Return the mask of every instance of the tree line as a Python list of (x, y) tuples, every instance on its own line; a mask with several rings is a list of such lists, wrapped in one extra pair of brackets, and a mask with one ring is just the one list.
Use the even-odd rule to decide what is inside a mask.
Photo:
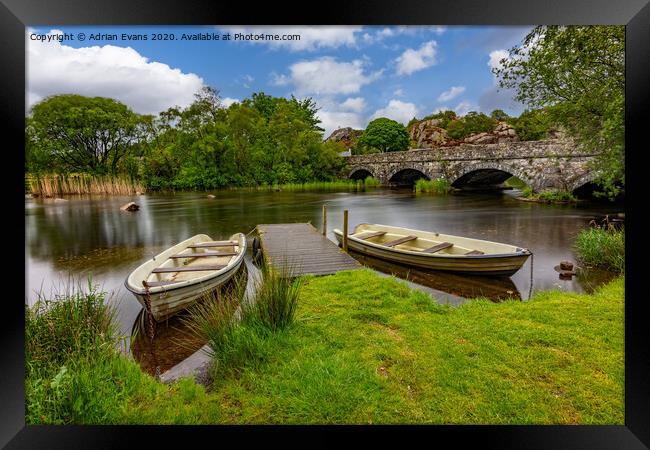
[[(152, 188), (211, 189), (217, 187), (326, 181), (336, 178), (345, 164), (339, 153), (344, 150), (342, 143), (324, 141), (316, 103), (310, 98), (304, 99), (273, 97), (260, 92), (225, 109), (216, 90), (206, 86), (197, 94), (194, 102), (186, 108), (170, 108), (155, 116), (137, 114), (116, 100), (99, 97), (90, 98), (77, 95), (59, 95), (47, 98), (35, 105), (26, 119), (26, 172), (81, 172), (102, 175), (126, 174)], [(422, 119), (436, 118), (451, 139), (461, 139), (473, 133), (492, 130), (499, 121), (510, 123), (522, 140), (543, 139), (550, 127), (560, 126), (585, 149), (598, 154), (593, 166), (604, 194), (612, 198), (624, 190), (625, 172), (624, 82), (625, 78), (625, 30), (623, 26), (539, 26), (530, 31), (520, 45), (515, 46), (493, 71), (501, 88), (514, 89), (516, 99), (528, 107), (519, 117), (510, 117), (499, 109), (489, 115), (473, 111), (460, 118), (452, 111), (438, 112)], [(356, 153), (404, 150), (409, 147), (408, 130), (401, 124), (385, 117), (370, 122), (355, 144)]]

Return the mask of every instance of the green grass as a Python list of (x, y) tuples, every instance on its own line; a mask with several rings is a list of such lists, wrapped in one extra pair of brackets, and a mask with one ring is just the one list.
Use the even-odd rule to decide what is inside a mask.
[(574, 245), (579, 259), (581, 263), (589, 266), (598, 267), (620, 273), (625, 271), (625, 231), (612, 228), (607, 229), (591, 227), (580, 232), (577, 237)]
[[(100, 397), (115, 402), (107, 423), (411, 423), (454, 424), (624, 424), (624, 276), (588, 295), (555, 291), (539, 293), (526, 302), (512, 300), (499, 303), (478, 299), (456, 308), (437, 304), (425, 293), (411, 290), (406, 284), (391, 277), (381, 277), (369, 270), (357, 270), (324, 277), (304, 278), (293, 323), (272, 333), (239, 328), (256, 356), (231, 372), (224, 371), (209, 392), (187, 379), (170, 387), (155, 383), (151, 377), (133, 373), (135, 364), (120, 355), (120, 363), (111, 363), (112, 377), (103, 379), (108, 391)], [(76, 416), (79, 423), (89, 423), (84, 417)], [(99, 364), (101, 374), (109, 372)], [(48, 382), (57, 376), (54, 370)]]
[(574, 203), (578, 201), (578, 200), (571, 192), (567, 191), (555, 191), (547, 190), (537, 193), (533, 192), (532, 188), (527, 186), (522, 189), (522, 196), (529, 199), (549, 203)]
[(318, 181), (303, 183), (293, 183), (269, 185), (265, 185), (236, 188), (230, 188), (233, 190), (256, 191), (280, 191), (295, 192), (318, 191), (347, 190), (345, 191), (361, 191), (370, 188), (378, 187), (380, 183), (376, 179), (369, 177), (364, 180), (356, 180), (346, 179), (331, 181)]
[(418, 179), (415, 184), (414, 188), (415, 192), (420, 193), (431, 193), (439, 195), (443, 195), (448, 193), (452, 191), (453, 189), (450, 183), (446, 179), (441, 178), (434, 180)]

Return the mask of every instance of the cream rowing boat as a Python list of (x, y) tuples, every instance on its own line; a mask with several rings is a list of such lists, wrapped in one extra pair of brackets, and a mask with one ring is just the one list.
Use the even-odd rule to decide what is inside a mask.
[(162, 252), (132, 271), (125, 281), (125, 286), (145, 308), (147, 308), (145, 298), (148, 294), (150, 300), (151, 312), (155, 320), (160, 322), (188, 307), (205, 293), (213, 290), (231, 278), (241, 266), (246, 250), (246, 241), (244, 233), (235, 233), (227, 241), (213, 241), (208, 235), (198, 234)]
[[(356, 226), (352, 233), (348, 234), (348, 248), (355, 251), (402, 264), (437, 270), (442, 270), (481, 275), (499, 275), (510, 276), (520, 269), (531, 254), (529, 250), (512, 245), (477, 239), (384, 225), (363, 223)], [(338, 242), (342, 243), (343, 233), (337, 229), (333, 229)]]

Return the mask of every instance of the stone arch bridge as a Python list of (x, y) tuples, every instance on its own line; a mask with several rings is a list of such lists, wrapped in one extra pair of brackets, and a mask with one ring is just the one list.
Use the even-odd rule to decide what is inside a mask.
[(561, 190), (572, 191), (594, 182), (595, 174), (587, 165), (597, 154), (580, 152), (573, 142), (568, 140), (545, 140), (488, 144), (462, 144), (457, 146), (353, 156), (347, 157), (347, 176), (354, 179), (364, 179), (368, 176), (373, 176), (385, 185), (411, 185), (419, 178), (433, 179), (444, 178), (451, 182), (454, 187), (496, 187), (513, 175), (525, 182), (535, 193), (544, 190)]

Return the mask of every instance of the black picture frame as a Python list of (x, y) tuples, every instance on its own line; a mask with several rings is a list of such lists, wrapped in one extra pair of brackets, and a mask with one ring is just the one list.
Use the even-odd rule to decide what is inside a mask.
[[(453, 25), (626, 24), (626, 206), (626, 225), (627, 243), (626, 247), (625, 356), (625, 424), (606, 426), (342, 426), (247, 427), (203, 426), (199, 427), (131, 426), (25, 426), (24, 402), (24, 308), (19, 299), (24, 293), (17, 285), (3, 299), (5, 318), (2, 328), (3, 361), (0, 372), (0, 418), (0, 445), (9, 448), (119, 448), (135, 446), (134, 439), (145, 437), (146, 445), (158, 447), (181, 445), (198, 446), (201, 441), (221, 446), (223, 439), (237, 438), (239, 445), (263, 436), (266, 443), (287, 443), (287, 433), (316, 434), (319, 438), (317, 444), (340, 442), (340, 435), (384, 442), (397, 431), (398, 442), (450, 442), (455, 446), (474, 443), (486, 448), (571, 449), (627, 449), (648, 448), (650, 441), (650, 334), (644, 307), (647, 301), (641, 290), (643, 256), (641, 178), (644, 129), (650, 97), (650, 4), (645, 0), (627, 0), (620, 2), (579, 0), (495, 0), (488, 2), (464, 0), (429, 1), (403, 0), (397, 3), (385, 0), (371, 2), (338, 0), (302, 6), (267, 2), (253, 6), (243, 2), (222, 3), (194, 0), (177, 1), (133, 0), (94, 2), (75, 0), (0, 0), (0, 46), (2, 57), (0, 76), (0, 113), (7, 130), (2, 139), (5, 157), (15, 156), (14, 164), (20, 164), (20, 149), (24, 147), (25, 73), (25, 27), (43, 25), (121, 25), (242, 24), (403, 25)], [(10, 203), (17, 216), (21, 213), (21, 172), (12, 166), (6, 172)], [(28, 275), (12, 262), (6, 285)], [(24, 253), (24, 243), (8, 238), (18, 256)], [(24, 224), (7, 217), (6, 221), (16, 226), (18, 236), (25, 231)]]

